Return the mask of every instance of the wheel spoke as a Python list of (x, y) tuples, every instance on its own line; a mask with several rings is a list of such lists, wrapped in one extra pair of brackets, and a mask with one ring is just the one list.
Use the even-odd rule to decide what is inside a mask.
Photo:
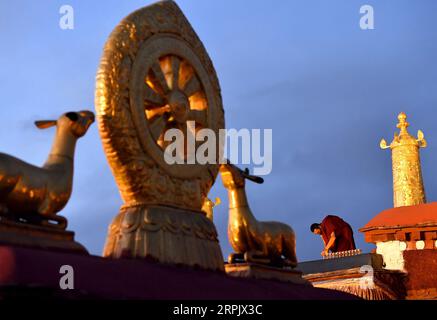
[(166, 104), (166, 103), (163, 97), (162, 97), (146, 84), (144, 90), (144, 98), (147, 104), (147, 109), (151, 109), (159, 107), (161, 107)]
[(198, 124), (205, 128), (207, 127), (207, 114), (205, 110), (190, 110), (188, 116), (188, 120), (190, 120), (194, 121)]
[(183, 90), (187, 97), (189, 97), (193, 95), (195, 93), (201, 90), (201, 86), (199, 81), (196, 76), (193, 75), (187, 83), (186, 83), (184, 88), (183, 89)]
[(179, 87), (179, 77), (180, 61), (178, 57), (174, 56), (171, 58), (172, 70), (172, 90), (178, 89)]
[(152, 67), (151, 67), (156, 79), (161, 87), (165, 94), (167, 94), (170, 90), (167, 83), (165, 76), (162, 70), (159, 62), (156, 62), (152, 64)]
[(166, 105), (162, 107), (158, 107), (148, 108), (148, 106), (146, 106), (147, 113), (147, 117), (153, 121), (154, 118), (158, 116), (160, 116), (167, 112), (170, 112), (170, 107), (167, 105)]
[(158, 140), (161, 135), (161, 134), (165, 128), (167, 122), (166, 115), (162, 115), (154, 118), (155, 120), (153, 121), (152, 119), (150, 127), (153, 139), (156, 141)]

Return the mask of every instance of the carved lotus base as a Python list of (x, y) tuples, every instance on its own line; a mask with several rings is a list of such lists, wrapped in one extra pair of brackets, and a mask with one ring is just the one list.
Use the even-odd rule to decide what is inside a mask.
[(108, 235), (103, 254), (104, 257), (119, 258), (150, 258), (166, 264), (177, 264), (198, 267), (211, 270), (224, 270), (224, 261), (217, 237), (217, 233), (214, 224), (200, 212), (172, 208), (162, 206), (136, 205), (138, 206), (123, 207), (110, 226), (108, 231)]
[(79, 243), (74, 241), (74, 232), (63, 230), (59, 228), (51, 226), (41, 226), (11, 221), (2, 217), (0, 220), (0, 244), (40, 249), (52, 251), (56, 251), (83, 254), (89, 255), (87, 249)]
[(291, 282), (291, 283), (307, 285), (311, 286), (311, 283), (302, 277), (302, 271), (294, 270), (290, 268), (280, 268), (269, 266), (245, 262), (247, 263), (238, 263), (226, 264), (225, 267), (226, 273), (231, 276), (237, 277), (250, 278), (273, 280), (277, 280), (283, 282)]

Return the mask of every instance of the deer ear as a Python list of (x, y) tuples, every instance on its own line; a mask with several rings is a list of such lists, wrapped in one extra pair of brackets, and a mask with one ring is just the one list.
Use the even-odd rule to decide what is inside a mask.
[(40, 129), (44, 129), (49, 128), (55, 126), (56, 126), (57, 122), (54, 120), (44, 120), (40, 121), (35, 121), (35, 125)]

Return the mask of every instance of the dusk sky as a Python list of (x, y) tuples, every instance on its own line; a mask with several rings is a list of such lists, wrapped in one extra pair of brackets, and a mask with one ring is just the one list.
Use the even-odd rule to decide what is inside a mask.
[[(396, 129), (397, 115), (402, 111), (407, 112), (411, 133), (415, 135), (421, 128), (430, 146), (421, 151), (423, 174), (428, 202), (437, 201), (437, 28), (436, 24), (437, 0), (314, 1), (179, 0), (178, 4), (203, 42), (215, 66), (221, 85), (227, 128), (273, 129), (273, 172), (265, 177), (263, 186), (247, 182), (247, 190), (252, 210), (258, 220), (271, 220), (285, 222), (293, 227), (297, 236), (297, 253), (300, 261), (319, 259), (323, 247), (320, 237), (310, 234), (310, 223), (319, 222), (328, 214), (339, 215), (353, 226), (357, 247), (368, 253), (372, 248), (358, 230), (380, 211), (392, 207), (392, 180), (390, 151), (378, 148), (381, 137), (390, 142)], [(35, 120), (57, 117), (65, 111), (87, 109), (94, 110), (95, 77), (104, 44), (113, 28), (129, 13), (153, 2), (136, 0), (126, 1), (113, 0), (13, 1), (0, 0), (0, 7), (0, 93), (1, 99), (0, 152), (11, 154), (31, 163), (41, 165), (49, 152), (54, 133), (53, 128), (41, 132), (32, 125)], [(95, 123), (85, 137), (79, 141), (75, 161), (74, 191), (69, 204), (60, 214), (69, 218), (69, 230), (76, 231), (76, 238), (94, 254), (101, 255), (109, 223), (123, 204), (105, 156)], [(211, 198), (220, 197), (223, 203), (215, 209), (215, 220), (225, 258), (231, 251), (227, 236), (227, 195), (219, 176), (210, 194)], [(59, 26), (59, 7), (69, 3), (74, 9), (74, 30), (62, 30)], [(366, 4), (374, 6), (375, 30), (360, 30), (360, 7)]]

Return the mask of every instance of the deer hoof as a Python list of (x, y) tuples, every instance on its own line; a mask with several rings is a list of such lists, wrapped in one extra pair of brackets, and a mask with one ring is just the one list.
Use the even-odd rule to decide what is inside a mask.
[(245, 252), (244, 256), (244, 260), (247, 262), (250, 262), (262, 264), (270, 264), (272, 260), (262, 254), (262, 252)]
[(243, 254), (239, 253), (231, 253), (228, 257), (228, 262), (229, 264), (240, 263), (245, 261)]

